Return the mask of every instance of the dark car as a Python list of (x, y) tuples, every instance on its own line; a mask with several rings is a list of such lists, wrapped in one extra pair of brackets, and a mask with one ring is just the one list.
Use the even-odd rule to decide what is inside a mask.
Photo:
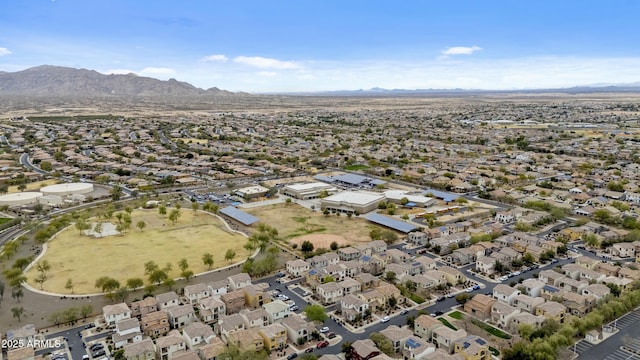
[(437, 302), (440, 302), (445, 301), (446, 298), (443, 296), (444, 297), (439, 297), (437, 300)]
[(444, 314), (442, 311), (436, 311), (435, 314), (436, 316), (440, 316)]
[(97, 351), (104, 348), (104, 345), (100, 343), (96, 343), (92, 345), (88, 348), (93, 352), (94, 351)]
[(329, 332), (326, 336), (328, 337), (326, 338), (332, 339), (336, 337), (336, 334), (333, 332)]
[(319, 343), (318, 342), (317, 347), (318, 349), (323, 348), (329, 345), (329, 342), (327, 341), (323, 341)]
[(408, 310), (404, 309), (399, 313), (402, 315), (404, 315), (408, 313)]
[(287, 360), (291, 360), (295, 358), (297, 358), (298, 354), (297, 353), (293, 353), (287, 356)]
[(102, 356), (104, 356), (106, 354), (104, 349), (102, 349), (97, 351), (93, 353), (92, 352), (92, 357), (96, 358)]
[(314, 348), (312, 347), (308, 348), (305, 350), (305, 353), (310, 353), (314, 351)]

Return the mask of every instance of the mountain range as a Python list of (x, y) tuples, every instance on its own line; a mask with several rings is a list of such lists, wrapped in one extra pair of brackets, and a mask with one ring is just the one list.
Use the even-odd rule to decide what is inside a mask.
[(0, 95), (48, 96), (89, 98), (94, 97), (117, 97), (128, 96), (158, 98), (174, 97), (178, 98), (191, 97), (207, 97), (234, 96), (234, 93), (216, 88), (202, 89), (185, 82), (181, 82), (174, 79), (164, 81), (148, 77), (144, 77), (133, 74), (114, 74), (106, 75), (93, 70), (71, 68), (47, 65), (43, 65), (16, 72), (0, 72)]
[[(168, 98), (185, 99), (233, 98), (249, 94), (240, 92), (234, 93), (216, 88), (200, 89), (188, 83), (171, 79), (165, 81), (133, 74), (113, 74), (107, 75), (91, 70), (47, 65), (43, 65), (15, 72), (0, 72), (0, 96), (26, 96), (72, 98), (111, 98), (115, 99), (129, 97), (167, 100)], [(459, 89), (414, 89), (416, 90), (373, 88), (366, 90), (345, 90), (299, 93), (281, 93), (272, 95), (340, 96), (459, 96), (488, 93), (566, 93), (570, 94), (585, 93), (640, 93), (640, 82), (624, 84), (599, 84), (566, 88), (505, 90)]]

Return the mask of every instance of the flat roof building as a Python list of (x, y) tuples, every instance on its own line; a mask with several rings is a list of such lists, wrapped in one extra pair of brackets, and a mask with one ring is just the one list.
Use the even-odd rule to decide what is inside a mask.
[(328, 197), (321, 199), (321, 208), (339, 212), (364, 214), (377, 209), (378, 205), (381, 201), (385, 201), (385, 196), (382, 194), (363, 191), (344, 191)]
[(333, 186), (332, 185), (320, 182), (315, 182), (311, 183), (304, 183), (292, 184), (284, 186), (281, 191), (282, 194), (288, 196), (298, 199), (304, 200), (320, 198), (319, 197), (325, 190), (328, 195), (332, 195), (338, 192), (338, 189)]

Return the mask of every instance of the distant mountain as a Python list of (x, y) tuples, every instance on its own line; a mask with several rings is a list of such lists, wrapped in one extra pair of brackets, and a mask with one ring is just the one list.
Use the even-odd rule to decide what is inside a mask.
[(329, 96), (378, 96), (382, 95), (389, 96), (448, 96), (478, 94), (509, 94), (520, 93), (524, 94), (529, 93), (566, 93), (570, 94), (579, 93), (625, 93), (640, 93), (640, 82), (632, 82), (634, 83), (614, 84), (598, 84), (565, 88), (518, 89), (510, 90), (461, 89), (463, 88), (447, 89), (388, 89), (377, 87), (368, 89), (350, 90), (342, 90), (302, 93), (288, 93), (288, 95), (306, 95)]
[(175, 98), (194, 97), (234, 96), (234, 93), (218, 89), (214, 87), (206, 90), (195, 87), (188, 83), (171, 79), (166, 81), (130, 74), (123, 75), (117, 74), (105, 75), (92, 70), (45, 65), (16, 72), (0, 72), (0, 95), (48, 96), (89, 98), (94, 97), (115, 97), (128, 96), (158, 98), (177, 97)]

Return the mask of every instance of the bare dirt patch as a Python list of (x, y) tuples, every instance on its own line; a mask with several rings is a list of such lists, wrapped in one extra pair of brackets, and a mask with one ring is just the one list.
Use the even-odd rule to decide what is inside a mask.
[[(327, 216), (318, 211), (312, 211), (296, 204), (273, 204), (244, 210), (259, 218), (261, 222), (274, 227), (279, 230), (279, 237), (294, 243), (303, 243), (299, 239), (306, 236), (315, 235), (312, 239), (319, 239), (323, 236), (332, 235), (344, 239), (342, 244), (346, 245), (370, 241), (369, 233), (371, 229), (378, 226), (370, 223), (364, 218), (357, 217), (337, 216), (333, 214)], [(333, 241), (331, 239), (326, 247)]]

